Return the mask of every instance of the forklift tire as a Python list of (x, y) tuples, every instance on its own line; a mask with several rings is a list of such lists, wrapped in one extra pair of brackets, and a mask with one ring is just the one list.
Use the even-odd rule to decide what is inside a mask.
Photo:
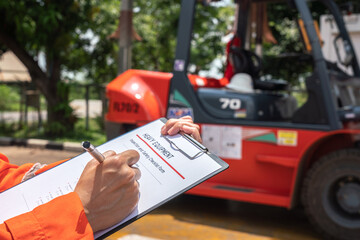
[(302, 202), (309, 220), (315, 227), (322, 234), (329, 239), (340, 239), (349, 240), (360, 239), (360, 150), (356, 149), (347, 149), (334, 152), (324, 156), (315, 163), (308, 172), (303, 183), (302, 194)]

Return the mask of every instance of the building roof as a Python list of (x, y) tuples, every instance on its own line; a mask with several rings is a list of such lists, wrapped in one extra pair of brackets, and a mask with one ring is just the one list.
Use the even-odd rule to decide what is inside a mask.
[(0, 82), (30, 82), (31, 78), (26, 67), (23, 64), (15, 55), (12, 51), (8, 51), (6, 52), (0, 56)]

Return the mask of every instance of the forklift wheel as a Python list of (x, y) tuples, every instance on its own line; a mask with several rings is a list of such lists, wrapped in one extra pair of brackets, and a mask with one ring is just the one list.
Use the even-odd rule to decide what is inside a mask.
[(303, 184), (302, 195), (302, 201), (306, 212), (310, 221), (318, 231), (331, 239), (344, 239), (348, 240), (359, 239), (360, 233), (360, 150), (356, 149), (344, 149), (326, 155), (316, 162), (308, 172)]

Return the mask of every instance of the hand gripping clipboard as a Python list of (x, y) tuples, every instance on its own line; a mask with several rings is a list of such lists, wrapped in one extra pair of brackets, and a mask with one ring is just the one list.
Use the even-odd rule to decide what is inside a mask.
[(208, 151), (208, 149), (190, 136), (188, 134), (182, 133), (182, 137), (197, 148), (200, 150), (193, 155), (189, 155), (188, 153), (178, 146), (177, 146), (175, 142), (170, 139), (169, 137), (165, 136), (163, 136), (165, 140), (169, 142), (170, 146), (175, 150), (180, 152), (188, 158), (192, 160), (193, 160), (200, 156)]

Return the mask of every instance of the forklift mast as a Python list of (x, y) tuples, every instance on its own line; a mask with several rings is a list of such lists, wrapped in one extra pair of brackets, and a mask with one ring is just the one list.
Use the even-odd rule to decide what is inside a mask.
[(330, 129), (333, 130), (339, 129), (342, 127), (337, 115), (335, 101), (332, 96), (331, 92), (329, 75), (327, 73), (327, 68), (325, 59), (322, 54), (320, 41), (317, 34), (311, 14), (306, 2), (302, 0), (294, 0), (298, 10), (300, 13), (312, 47), (312, 53), (315, 69), (316, 72), (320, 80), (320, 90), (322, 94), (324, 106), (326, 109)]

